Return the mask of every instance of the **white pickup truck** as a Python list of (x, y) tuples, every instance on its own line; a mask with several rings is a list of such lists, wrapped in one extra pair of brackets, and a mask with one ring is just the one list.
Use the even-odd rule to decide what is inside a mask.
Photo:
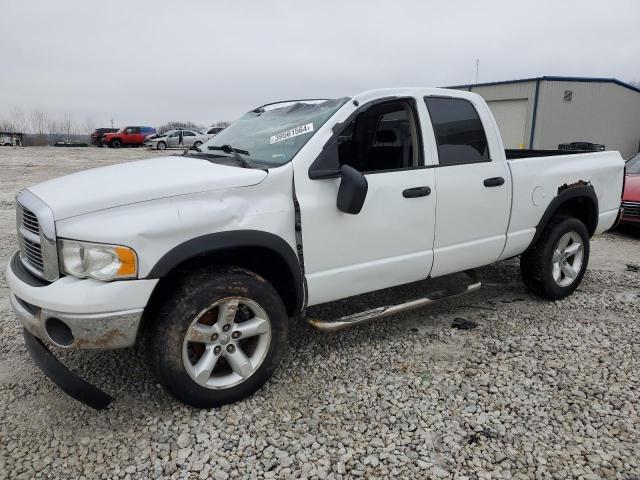
[[(120, 348), (132, 346), (140, 335), (144, 338), (150, 367), (163, 387), (183, 402), (199, 407), (212, 407), (239, 400), (260, 388), (274, 372), (286, 345), (288, 322), (306, 318), (307, 307), (382, 289), (461, 272), (520, 255), (523, 284), (547, 299), (563, 299), (579, 285), (587, 267), (590, 237), (611, 228), (619, 218), (624, 162), (618, 152), (559, 155), (555, 152), (516, 151), (506, 153), (494, 119), (486, 103), (476, 94), (446, 89), (400, 88), (370, 91), (351, 98), (288, 101), (265, 105), (250, 111), (200, 147), (198, 152), (102, 167), (54, 179), (25, 189), (17, 195), (17, 225), (20, 250), (11, 260), (6, 273), (12, 305), (25, 330), (25, 340), (36, 362), (63, 390), (97, 409), (108, 405), (110, 397), (63, 367), (43, 342), (67, 349)], [(307, 318), (313, 326), (330, 331), (435, 301), (426, 291), (425, 296), (337, 318)], [(480, 286), (472, 275), (462, 290), (470, 291)]]

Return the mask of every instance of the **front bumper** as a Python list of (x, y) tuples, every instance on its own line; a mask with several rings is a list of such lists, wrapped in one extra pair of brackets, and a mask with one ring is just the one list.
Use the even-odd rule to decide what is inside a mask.
[(9, 297), (11, 305), (17, 317), (27, 331), (37, 337), (60, 347), (72, 349), (114, 349), (128, 347), (135, 343), (144, 309), (158, 280), (137, 280), (109, 282), (63, 277), (50, 284), (40, 285), (29, 284), (14, 257), (7, 268), (6, 276), (10, 291)]

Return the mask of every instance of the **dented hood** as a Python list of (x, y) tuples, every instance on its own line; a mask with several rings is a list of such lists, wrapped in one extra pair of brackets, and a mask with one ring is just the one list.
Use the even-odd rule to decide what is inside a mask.
[(164, 157), (125, 163), (92, 169), (57, 178), (33, 186), (28, 189), (52, 208), (56, 220), (129, 204), (169, 197), (221, 189), (235, 188), (259, 184), (267, 175), (267, 171), (211, 163), (205, 159), (176, 156)]

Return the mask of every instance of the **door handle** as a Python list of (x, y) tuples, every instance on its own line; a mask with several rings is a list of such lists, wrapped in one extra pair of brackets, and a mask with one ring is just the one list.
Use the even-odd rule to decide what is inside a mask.
[(494, 187), (503, 185), (505, 181), (503, 177), (493, 177), (484, 180), (484, 186), (487, 187)]
[(419, 187), (415, 187), (406, 189), (402, 192), (404, 198), (413, 198), (427, 196), (431, 193), (430, 187), (426, 186)]

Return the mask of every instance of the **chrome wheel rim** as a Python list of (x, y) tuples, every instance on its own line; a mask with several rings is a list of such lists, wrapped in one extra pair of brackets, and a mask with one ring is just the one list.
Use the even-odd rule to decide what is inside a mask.
[(553, 278), (557, 285), (561, 287), (566, 287), (572, 284), (580, 273), (582, 267), (584, 256), (584, 247), (581, 236), (576, 232), (572, 231), (563, 235), (560, 239), (554, 250), (552, 260), (552, 272)]
[(211, 389), (225, 389), (240, 384), (256, 372), (266, 357), (271, 342), (271, 326), (267, 313), (259, 304), (252, 300), (242, 297), (227, 297), (216, 302), (199, 313), (190, 325), (185, 334), (182, 345), (182, 355), (184, 367), (191, 378), (200, 386)]

